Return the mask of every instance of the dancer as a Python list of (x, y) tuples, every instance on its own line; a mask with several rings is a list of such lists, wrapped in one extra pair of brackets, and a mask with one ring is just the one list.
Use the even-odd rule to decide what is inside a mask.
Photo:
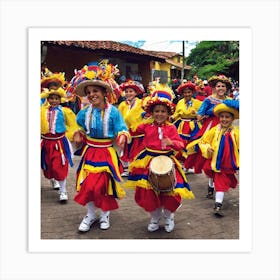
[[(144, 149), (135, 158), (128, 168), (130, 172), (126, 184), (127, 187), (135, 189), (135, 200), (137, 204), (151, 214), (151, 219), (148, 225), (148, 231), (152, 232), (158, 230), (160, 220), (164, 215), (165, 221), (165, 232), (172, 232), (175, 226), (174, 217), (175, 212), (181, 204), (181, 198), (192, 199), (194, 196), (188, 183), (184, 172), (179, 161), (175, 157), (176, 151), (181, 150), (184, 146), (184, 142), (180, 137), (175, 126), (169, 121), (169, 117), (174, 113), (175, 106), (172, 102), (172, 92), (170, 88), (166, 87), (162, 89), (154, 91), (150, 99), (146, 104), (144, 108), (151, 117), (147, 123), (140, 124), (135, 133), (144, 134), (143, 143)], [(154, 160), (159, 161), (158, 169), (165, 169), (169, 164), (170, 168), (168, 171), (166, 182), (160, 182), (156, 173), (152, 173), (151, 170)], [(165, 185), (168, 185), (167, 188), (161, 188)]]
[[(192, 168), (193, 165), (196, 173), (201, 173), (205, 160), (202, 156), (198, 144), (199, 140), (203, 135), (207, 131), (219, 123), (219, 118), (213, 113), (214, 107), (218, 104), (223, 103), (224, 100), (230, 99), (226, 94), (231, 90), (232, 86), (230, 79), (223, 75), (216, 75), (209, 78), (208, 82), (212, 89), (212, 95), (211, 95), (204, 99), (197, 113), (197, 120), (202, 122), (202, 126), (197, 133), (193, 137), (193, 141), (187, 145), (187, 153), (189, 157), (188, 162), (185, 162), (185, 168)], [(213, 199), (214, 186), (213, 181), (210, 177), (209, 179), (206, 198)]]
[[(81, 160), (78, 168), (76, 182), (77, 193), (74, 198), (77, 203), (87, 207), (87, 212), (79, 226), (79, 231), (84, 232), (89, 231), (93, 223), (98, 220), (97, 211), (99, 208), (100, 212), (99, 224), (100, 222), (100, 229), (105, 230), (110, 227), (110, 211), (117, 209), (118, 205), (117, 199), (121, 199), (125, 196), (125, 192), (121, 185), (122, 180), (121, 175), (123, 168), (118, 156), (117, 152), (113, 145), (114, 139), (119, 147), (123, 149), (126, 142), (130, 142), (130, 136), (126, 125), (118, 109), (107, 100), (119, 100), (112, 88), (110, 80), (108, 80), (108, 68), (95, 62), (94, 64), (84, 66), (82, 70), (77, 72), (78, 78), (76, 88), (76, 94), (80, 96), (87, 96), (90, 105), (82, 109), (77, 115), (77, 122), (81, 129), (74, 135), (74, 140), (77, 144), (84, 143), (80, 150)], [(111, 66), (109, 69), (115, 69)], [(112, 75), (109, 79), (113, 79)]]
[(66, 91), (61, 87), (49, 89), (45, 88), (41, 94), (41, 98), (47, 99), (47, 103), (41, 106), (41, 167), (46, 178), (51, 179), (52, 184), (54, 189), (59, 189), (59, 200), (62, 202), (66, 202), (68, 198), (66, 187), (66, 178), (68, 174), (68, 165), (73, 166), (72, 157), (73, 157), (72, 146), (70, 142), (73, 138), (74, 133), (78, 128), (75, 114), (68, 108), (62, 107), (60, 104), (62, 98), (66, 97)]
[(237, 184), (237, 180), (235, 176), (236, 170), (239, 170), (239, 131), (237, 127), (232, 125), (234, 119), (238, 118), (239, 114), (237, 110), (222, 103), (215, 106), (214, 113), (219, 119), (220, 123), (206, 132), (200, 140), (199, 145), (203, 155), (207, 160), (203, 168), (206, 175), (213, 180), (215, 188), (215, 199), (214, 214), (220, 217), (223, 216), (222, 207), (225, 192), (226, 192), (231, 188), (236, 188)]
[(120, 157), (124, 166), (124, 171), (121, 176), (128, 176), (128, 168), (129, 162), (133, 161), (136, 154), (141, 150), (142, 145), (142, 141), (143, 135), (134, 135), (134, 131), (139, 124), (143, 122), (143, 118), (142, 115), (144, 111), (142, 108), (142, 100), (137, 97), (140, 94), (144, 94), (144, 88), (142, 84), (136, 81), (128, 80), (120, 85), (120, 89), (124, 92), (125, 100), (119, 104), (118, 108), (122, 115), (125, 121), (130, 133), (131, 137), (131, 142), (126, 144), (122, 153)]
[[(176, 110), (172, 117), (172, 118), (180, 136), (184, 140), (185, 146), (192, 141), (194, 135), (198, 132), (201, 127), (201, 123), (196, 120), (196, 115), (197, 111), (203, 102), (193, 98), (193, 96), (195, 89), (195, 84), (189, 81), (179, 86), (177, 90), (179, 94), (183, 96), (179, 101), (176, 106)], [(177, 155), (177, 157), (180, 161), (184, 162), (184, 165), (189, 166), (185, 163), (187, 156), (185, 147), (184, 150), (180, 151)]]

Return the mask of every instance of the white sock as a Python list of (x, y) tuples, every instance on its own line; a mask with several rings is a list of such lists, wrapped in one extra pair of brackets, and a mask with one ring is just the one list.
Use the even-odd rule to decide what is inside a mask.
[(164, 215), (166, 219), (170, 219), (174, 218), (174, 212), (173, 214), (170, 210), (166, 209), (163, 209)]
[(151, 212), (150, 211), (151, 217), (152, 219), (156, 221), (157, 221), (161, 218), (162, 214), (162, 208), (157, 208), (157, 209)]
[(109, 216), (110, 212), (111, 211), (103, 211), (101, 210), (100, 214), (101, 218), (104, 217)]
[(209, 178), (209, 184), (208, 182), (209, 186), (210, 187), (214, 188), (213, 178)]
[(91, 201), (86, 204), (87, 210), (87, 216), (92, 217), (90, 218), (96, 217), (96, 216), (95, 212), (96, 208), (93, 202)]
[(221, 203), (222, 205), (224, 197), (224, 192), (222, 192), (218, 191), (217, 193), (216, 191), (215, 202)]
[(60, 191), (66, 193), (66, 179), (62, 180), (64, 181), (58, 181), (60, 186)]

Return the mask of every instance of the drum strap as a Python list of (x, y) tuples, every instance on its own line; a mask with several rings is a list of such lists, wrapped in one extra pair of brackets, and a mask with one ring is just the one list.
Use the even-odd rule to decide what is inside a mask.
[(172, 150), (169, 151), (155, 150), (147, 148), (146, 147), (147, 154), (153, 156), (159, 155), (163, 155), (170, 156), (174, 154), (174, 151)]

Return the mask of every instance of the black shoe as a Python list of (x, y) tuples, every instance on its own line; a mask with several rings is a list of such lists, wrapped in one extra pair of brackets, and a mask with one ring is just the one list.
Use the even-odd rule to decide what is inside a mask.
[(208, 192), (206, 196), (206, 198), (210, 199), (214, 199), (214, 188), (209, 186), (208, 186)]
[(214, 215), (216, 215), (218, 217), (223, 217), (224, 215), (221, 208), (222, 208), (222, 204), (221, 203), (217, 203), (216, 201), (214, 209)]

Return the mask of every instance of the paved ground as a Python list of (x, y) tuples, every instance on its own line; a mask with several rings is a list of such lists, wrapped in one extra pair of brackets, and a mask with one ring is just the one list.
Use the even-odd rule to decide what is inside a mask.
[(42, 176), (41, 179), (41, 238), (44, 239), (239, 239), (239, 187), (226, 193), (223, 207), (225, 216), (222, 218), (216, 218), (213, 214), (213, 210), (214, 200), (205, 199), (208, 181), (204, 174), (188, 174), (187, 177), (189, 182), (196, 197), (194, 200), (183, 200), (182, 206), (178, 210), (175, 215), (175, 230), (169, 234), (165, 232), (163, 223), (160, 229), (156, 232), (151, 233), (147, 231), (147, 225), (150, 219), (150, 215), (134, 203), (134, 190), (126, 190), (127, 196), (123, 199), (119, 201), (120, 208), (111, 212), (110, 219), (111, 227), (107, 230), (100, 230), (98, 223), (94, 224), (90, 231), (86, 233), (80, 233), (77, 228), (86, 212), (86, 208), (77, 204), (73, 199), (75, 192), (75, 173), (80, 158), (76, 156), (74, 168), (70, 168), (67, 184), (69, 199), (66, 204), (60, 204), (57, 191), (53, 190), (49, 181)]

